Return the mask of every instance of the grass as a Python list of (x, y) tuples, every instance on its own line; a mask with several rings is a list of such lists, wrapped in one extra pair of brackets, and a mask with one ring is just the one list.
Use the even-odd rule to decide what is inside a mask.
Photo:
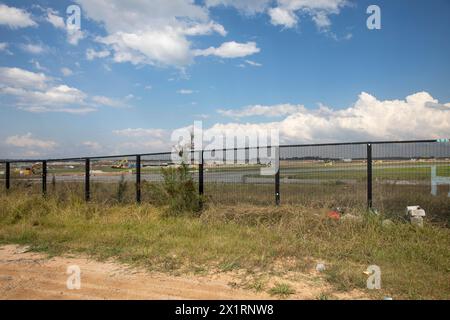
[(273, 296), (277, 296), (281, 298), (286, 298), (291, 295), (295, 293), (295, 291), (289, 284), (283, 283), (278, 283), (268, 291), (269, 294)]
[[(53, 255), (85, 253), (99, 259), (115, 258), (123, 262), (145, 267), (151, 270), (182, 273), (186, 272), (201, 273), (213, 270), (224, 272), (242, 270), (252, 273), (258, 272), (271, 273), (279, 261), (286, 271), (313, 272), (316, 260), (325, 261), (327, 268), (323, 275), (338, 290), (348, 291), (356, 288), (364, 291), (367, 276), (362, 273), (371, 264), (380, 266), (382, 273), (382, 290), (367, 293), (377, 298), (387, 295), (395, 298), (446, 299), (450, 296), (450, 230), (430, 223), (420, 230), (398, 219), (391, 228), (382, 228), (382, 217), (363, 214), (363, 222), (351, 221), (329, 221), (326, 217), (327, 208), (315, 208), (287, 205), (279, 207), (246, 205), (236, 206), (208, 206), (199, 217), (187, 215), (167, 216), (162, 208), (146, 204), (141, 205), (86, 203), (80, 200), (46, 198), (13, 193), (8, 196), (0, 195), (0, 243), (14, 243), (31, 245), (33, 250), (46, 252)], [(271, 289), (279, 295), (290, 291), (281, 285)], [(255, 283), (255, 290), (263, 290), (264, 285)]]

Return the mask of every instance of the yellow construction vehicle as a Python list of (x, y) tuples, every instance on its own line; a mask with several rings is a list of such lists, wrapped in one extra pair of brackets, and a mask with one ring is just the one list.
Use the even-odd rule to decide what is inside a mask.
[(31, 166), (23, 167), (19, 168), (21, 169), (16, 169), (15, 172), (16, 172), (21, 176), (27, 176), (34, 175), (38, 175), (42, 165), (41, 163), (36, 163)]
[(125, 159), (123, 159), (117, 162), (111, 166), (111, 168), (116, 169), (125, 169), (129, 168), (129, 163), (127, 158)]

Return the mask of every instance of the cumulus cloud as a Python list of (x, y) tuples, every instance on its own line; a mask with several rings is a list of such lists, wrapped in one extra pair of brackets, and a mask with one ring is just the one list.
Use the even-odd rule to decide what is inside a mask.
[(329, 17), (331, 15), (340, 13), (341, 9), (349, 4), (349, 0), (278, 0), (274, 1), (270, 0), (251, 0), (247, 1), (233, 0), (206, 0), (206, 5), (209, 7), (224, 6), (233, 7), (244, 14), (267, 13), (270, 18), (270, 23), (276, 26), (281, 26), (285, 28), (294, 28), (299, 23), (299, 16), (306, 16), (311, 18), (319, 30), (324, 31), (328, 30), (331, 25)]
[(37, 73), (28, 71), (23, 69), (17, 68), (0, 67), (0, 87), (7, 87), (9, 86), (19, 88), (33, 88), (42, 89), (47, 86), (47, 82), (51, 80), (43, 73)]
[[(272, 129), (278, 129), (281, 135), (280, 140), (284, 143), (320, 142), (341, 141), (370, 140), (426, 139), (430, 138), (447, 137), (450, 130), (450, 108), (448, 103), (444, 104), (440, 103), (427, 92), (419, 92), (408, 96), (402, 100), (379, 100), (372, 95), (362, 92), (354, 105), (345, 109), (337, 110), (322, 106), (317, 109), (310, 110), (299, 106), (299, 110), (290, 114), (284, 119), (280, 121), (265, 123), (246, 124), (236, 123), (217, 124), (210, 128), (214, 132), (243, 130)], [(239, 116), (266, 115), (271, 113), (267, 110), (277, 110), (277, 106), (266, 108), (246, 108), (234, 111), (228, 110), (226, 115)]]
[(40, 54), (46, 51), (46, 49), (43, 45), (39, 44), (34, 44), (28, 43), (30, 44), (23, 44), (20, 46), (22, 50), (23, 50), (31, 54)]
[(58, 15), (58, 12), (52, 9), (48, 9), (47, 12), (47, 14), (46, 21), (53, 25), (56, 28), (63, 29), (67, 28), (66, 27), (64, 20), (61, 16)]
[(270, 106), (258, 105), (254, 105), (235, 110), (236, 109), (231, 109), (225, 110), (219, 108), (218, 113), (224, 116), (235, 118), (252, 117), (256, 116), (273, 117), (279, 117), (305, 111), (305, 107), (303, 105), (281, 104), (279, 105)]
[(47, 11), (46, 21), (53, 25), (55, 28), (65, 30), (68, 43), (72, 44), (73, 45), (77, 45), (79, 41), (85, 37), (85, 33), (81, 30), (75, 28), (71, 26), (66, 26), (66, 24), (63, 18), (59, 15), (58, 11), (48, 8)]
[(217, 48), (213, 47), (201, 50), (196, 50), (194, 55), (201, 56), (208, 56), (212, 55), (217, 56), (223, 58), (236, 58), (248, 56), (260, 52), (260, 50), (257, 46), (255, 42), (239, 43), (233, 41), (230, 42), (226, 42)]
[(31, 14), (22, 9), (17, 8), (8, 6), (4, 4), (0, 4), (0, 25), (5, 25), (12, 29), (31, 27), (37, 26), (37, 23), (32, 19)]
[(14, 54), (12, 52), (8, 50), (9, 44), (5, 42), (0, 42), (0, 52), (3, 52), (10, 55)]
[(191, 0), (179, 0), (167, 1), (163, 0), (147, 1), (137, 1), (129, 2), (117, 0), (105, 1), (76, 0), (82, 6), (88, 17), (104, 26), (107, 32), (105, 37), (97, 37), (97, 41), (108, 46), (113, 52), (113, 61), (118, 63), (127, 62), (134, 64), (167, 65), (175, 66), (180, 68), (193, 62), (194, 57), (190, 37), (213, 34), (226, 35), (226, 31), (224, 27), (211, 19), (207, 7), (198, 4)]
[(62, 112), (83, 114), (97, 110), (86, 102), (87, 95), (79, 89), (68, 86), (64, 84), (56, 84), (54, 79), (45, 75), (44, 73), (37, 73), (18, 68), (0, 67), (0, 95), (13, 98), (15, 106), (23, 110), (34, 112)]
[(60, 69), (61, 73), (65, 76), (68, 77), (66, 76), (70, 76), (74, 73), (73, 72), (70, 68), (64, 67)]
[[(267, 133), (276, 131), (280, 133), (280, 143), (285, 144), (369, 141), (427, 139), (448, 137), (450, 130), (450, 103), (441, 104), (427, 92), (419, 92), (408, 96), (404, 99), (396, 100), (379, 100), (372, 95), (362, 92), (355, 103), (346, 109), (334, 109), (321, 105), (315, 109), (308, 109), (301, 105), (251, 106), (232, 111), (228, 109), (226, 116), (242, 118), (255, 116), (270, 117), (276, 117), (282, 114), (284, 119), (268, 122), (252, 122), (243, 123), (239, 122), (217, 123), (207, 128), (202, 128), (205, 139), (226, 134), (251, 136), (256, 132), (263, 132)], [(159, 151), (169, 150), (176, 142), (171, 140), (171, 133), (185, 132), (191, 130), (192, 126), (188, 126), (171, 131), (162, 129), (131, 128), (113, 131), (115, 135), (127, 140), (119, 144), (119, 152), (130, 151), (134, 152)]]
[(114, 51), (113, 60), (118, 63), (125, 62), (129, 62), (133, 64), (169, 65), (182, 66), (192, 62), (192, 55), (190, 49), (190, 43), (182, 34), (172, 27), (166, 27), (161, 30), (156, 30), (136, 31), (132, 33), (118, 32), (103, 38), (99, 38), (98, 41), (111, 47)]
[(311, 17), (312, 19), (320, 30), (325, 30), (330, 27), (331, 23), (329, 16), (333, 14), (339, 14), (341, 9), (349, 4), (347, 0), (278, 0), (276, 7), (269, 9), (268, 13), (271, 19), (271, 23), (275, 25), (281, 25), (288, 29), (296, 26), (298, 22), (298, 15), (305, 15)]
[(86, 50), (86, 57), (88, 60), (92, 60), (96, 58), (104, 58), (109, 56), (110, 54), (111, 53), (107, 50), (96, 51), (93, 49), (90, 48)]
[(48, 149), (52, 149), (57, 146), (57, 143), (53, 141), (49, 140), (43, 140), (36, 138), (35, 139), (31, 133), (28, 133), (24, 135), (17, 135), (11, 136), (6, 138), (5, 143), (12, 146), (16, 147), (25, 148), (35, 148)]
[(74, 45), (78, 45), (78, 42), (84, 38), (85, 37), (85, 33), (81, 30), (72, 28), (67, 28), (67, 40), (69, 44)]
[(269, 9), (268, 13), (271, 19), (271, 23), (276, 26), (279, 25), (283, 26), (287, 28), (291, 28), (297, 25), (298, 19), (295, 13), (294, 12), (283, 8), (277, 7)]

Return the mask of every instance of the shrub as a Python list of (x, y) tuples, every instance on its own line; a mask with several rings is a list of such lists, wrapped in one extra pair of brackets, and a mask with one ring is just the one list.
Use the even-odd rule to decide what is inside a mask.
[(124, 201), (125, 195), (127, 188), (128, 187), (123, 174), (122, 174), (120, 179), (119, 182), (116, 194), (116, 199), (119, 203), (123, 203)]
[(146, 182), (144, 185), (151, 197), (151, 202), (158, 205), (168, 205), (167, 213), (171, 214), (190, 213), (199, 213), (201, 209), (203, 201), (202, 197), (199, 195), (191, 173), (187, 164), (183, 163), (180, 166), (176, 167), (161, 168), (161, 173), (163, 177), (163, 183), (150, 183)]

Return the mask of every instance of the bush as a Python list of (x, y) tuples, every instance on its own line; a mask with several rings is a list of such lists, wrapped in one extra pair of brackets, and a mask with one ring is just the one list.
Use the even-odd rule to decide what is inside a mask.
[(174, 167), (162, 168), (161, 171), (163, 178), (163, 183), (151, 183), (145, 182), (144, 185), (151, 197), (152, 203), (159, 205), (168, 205), (167, 213), (171, 214), (190, 213), (199, 213), (202, 207), (203, 201), (202, 197), (199, 195), (191, 173), (187, 164), (183, 163), (178, 167)]
[(118, 203), (123, 203), (124, 201), (125, 196), (127, 188), (127, 182), (126, 182), (123, 174), (122, 174), (119, 182), (115, 197)]

